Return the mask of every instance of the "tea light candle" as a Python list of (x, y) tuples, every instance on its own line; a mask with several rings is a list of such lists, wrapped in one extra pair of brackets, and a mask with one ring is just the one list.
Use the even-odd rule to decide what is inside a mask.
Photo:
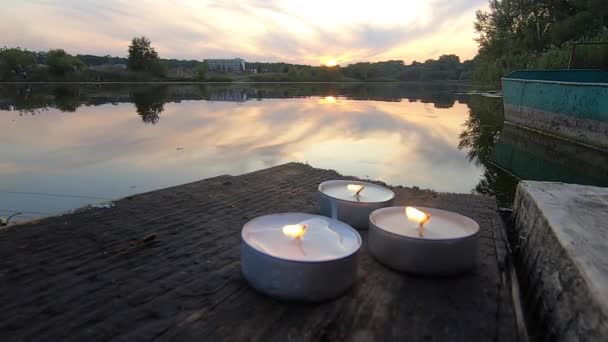
[(370, 214), (369, 249), (370, 253), (380, 262), (392, 268), (400, 271), (431, 275), (445, 275), (461, 273), (474, 268), (476, 260), (479, 225), (473, 220), (465, 216), (449, 211), (423, 207), (406, 207), (399, 206), (379, 209)]
[(343, 222), (322, 216), (300, 213), (284, 213), (262, 216), (254, 219), (245, 224), (241, 233), (241, 267), (243, 276), (253, 288), (268, 295), (282, 299), (304, 301), (321, 301), (335, 297), (346, 291), (356, 281), (357, 257), (362, 241), (357, 231)]
[(333, 218), (344, 222), (357, 229), (368, 229), (369, 220), (369, 216), (374, 210), (392, 205), (395, 196), (394, 192), (387, 188), (371, 183), (357, 181), (343, 180), (332, 180), (321, 183), (318, 187), (320, 213), (325, 216)]

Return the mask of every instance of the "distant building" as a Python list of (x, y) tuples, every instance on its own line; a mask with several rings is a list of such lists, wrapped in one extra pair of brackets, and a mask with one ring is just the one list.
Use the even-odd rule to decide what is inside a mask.
[(209, 71), (226, 72), (239, 73), (245, 71), (245, 60), (238, 58), (232, 59), (206, 59), (208, 66)]

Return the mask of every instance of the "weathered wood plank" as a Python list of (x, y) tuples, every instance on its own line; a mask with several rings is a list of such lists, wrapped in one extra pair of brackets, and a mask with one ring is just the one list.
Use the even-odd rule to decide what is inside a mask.
[[(193, 183), (125, 198), (109, 209), (92, 209), (17, 226), (0, 233), (0, 340), (181, 340), (367, 340), (397, 340), (512, 341), (516, 330), (508, 290), (501, 277), (499, 222), (492, 199), (469, 195), (447, 194), (396, 187), (397, 203), (406, 203), (450, 209), (476, 219), (482, 228), (478, 269), (473, 273), (453, 278), (428, 278), (399, 274), (383, 267), (370, 257), (365, 248), (361, 254), (359, 279), (354, 288), (341, 298), (320, 304), (295, 304), (276, 301), (257, 293), (247, 286), (240, 273), (239, 250), (240, 229), (245, 222), (258, 215), (289, 211), (316, 212), (316, 187), (321, 181), (342, 177), (333, 171), (316, 169), (302, 164), (292, 163), (240, 176), (221, 176)], [(132, 239), (141, 239), (152, 232), (157, 236), (151, 243), (132, 251)]]

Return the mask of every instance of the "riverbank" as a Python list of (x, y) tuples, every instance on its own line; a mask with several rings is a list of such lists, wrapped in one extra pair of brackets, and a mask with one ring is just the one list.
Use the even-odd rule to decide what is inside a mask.
[(446, 85), (477, 86), (484, 88), (491, 88), (491, 86), (500, 86), (500, 84), (479, 84), (464, 80), (444, 81), (359, 81), (355, 80), (351, 81), (247, 81), (245, 80), (241, 81), (237, 80), (231, 81), (173, 81), (168, 80), (164, 81), (9, 81), (0, 81), (0, 84), (401, 84)]
[(192, 340), (209, 339), (238, 340), (280, 340), (299, 338), (306, 340), (394, 339), (467, 341), (472, 340), (511, 341), (516, 339), (516, 327), (508, 277), (505, 273), (506, 249), (501, 233), (503, 228), (493, 200), (482, 196), (443, 193), (395, 186), (397, 205), (406, 203), (452, 210), (474, 218), (481, 226), (477, 269), (473, 273), (451, 278), (425, 278), (396, 273), (380, 265), (367, 252), (364, 231), (358, 283), (343, 296), (333, 301), (312, 305), (278, 302), (252, 291), (241, 277), (239, 266), (239, 232), (244, 223), (256, 216), (279, 212), (316, 212), (316, 186), (324, 180), (344, 177), (331, 170), (316, 169), (303, 164), (291, 163), (239, 176), (223, 176), (124, 198), (115, 202), (112, 208), (96, 208), (13, 226), (0, 233), (0, 260), (3, 290), (0, 294), (0, 336), (5, 340), (34, 338), (47, 340), (82, 339), (135, 339)]

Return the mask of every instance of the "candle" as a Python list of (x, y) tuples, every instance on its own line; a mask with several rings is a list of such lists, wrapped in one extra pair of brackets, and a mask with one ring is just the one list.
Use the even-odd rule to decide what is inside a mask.
[(300, 213), (285, 213), (262, 216), (254, 219), (245, 224), (241, 233), (241, 267), (243, 275), (253, 288), (268, 295), (282, 299), (304, 301), (320, 301), (335, 297), (347, 290), (356, 281), (357, 255), (362, 242), (361, 238), (357, 231), (343, 222), (322, 216)]
[(438, 209), (421, 207), (403, 207), (399, 206), (379, 209), (370, 214), (369, 251), (378, 261), (396, 270), (415, 273), (433, 275), (442, 275), (455, 274), (467, 271), (475, 267), (479, 226), (475, 221), (465, 216), (452, 212)]
[(371, 183), (358, 181), (340, 180), (332, 180), (321, 183), (318, 187), (320, 214), (345, 222), (357, 229), (368, 229), (369, 217), (370, 213), (377, 209), (389, 206), (391, 205), (395, 196), (394, 192), (387, 188)]

